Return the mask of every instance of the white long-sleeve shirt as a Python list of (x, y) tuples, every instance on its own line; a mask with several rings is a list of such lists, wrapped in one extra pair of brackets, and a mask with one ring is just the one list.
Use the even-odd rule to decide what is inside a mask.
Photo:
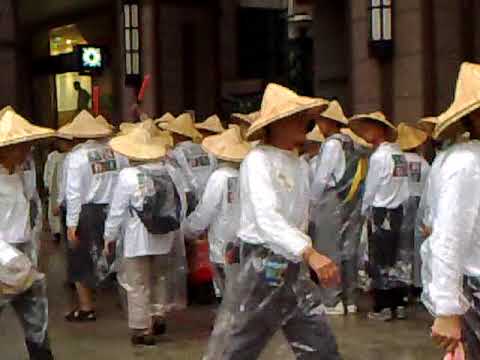
[(67, 227), (77, 227), (82, 206), (86, 204), (110, 204), (112, 198), (113, 192), (120, 170), (128, 166), (128, 160), (124, 157), (115, 153), (105, 144), (95, 141), (88, 141), (69, 154), (68, 158), (66, 172), (66, 193), (67, 215)]
[(405, 157), (398, 144), (385, 142), (381, 144), (371, 156), (369, 162), (369, 167), (365, 184), (365, 191), (362, 204), (362, 214), (366, 214), (367, 210), (372, 207), (393, 209), (403, 204), (410, 197), (408, 178), (408, 164)]
[(32, 230), (30, 226), (30, 205), (25, 192), (24, 183), (20, 172), (16, 172), (10, 175), (7, 169), (0, 165), (0, 212), (2, 215), (0, 218), (0, 240), (12, 244), (24, 243), (32, 240)]
[(208, 238), (210, 250), (210, 260), (215, 263), (222, 264), (224, 263), (225, 248), (227, 244), (236, 241), (236, 234), (238, 230), (240, 221), (239, 180), (239, 171), (233, 168), (220, 165), (220, 167), (210, 176), (201, 200), (194, 212), (186, 220), (184, 229), (186, 237), (193, 238), (197, 237), (208, 228)]
[(415, 153), (409, 152), (404, 154), (408, 164), (409, 190), (411, 197), (421, 197), (427, 180), (430, 169), (430, 166), (426, 160), (421, 156)]
[(308, 222), (310, 188), (307, 163), (291, 152), (268, 146), (258, 146), (244, 159), (240, 172), (240, 189), (241, 209), (240, 228), (237, 236), (246, 243), (262, 245), (291, 261), (301, 262), (303, 253), (312, 243), (310, 237), (305, 234)]
[(191, 186), (197, 197), (199, 200), (201, 198), (207, 182), (210, 176), (217, 167), (217, 159), (211, 154), (206, 153), (199, 144), (194, 143), (190, 141), (186, 141), (178, 144), (171, 152), (170, 156), (174, 158), (184, 173), (188, 184)]
[(432, 188), (436, 190), (436, 199), (432, 211), (432, 232), (422, 246), (422, 275), (424, 286), (423, 300), (428, 309), (436, 316), (461, 315), (467, 311), (469, 306), (463, 296), (463, 276), (480, 277), (480, 186), (480, 141), (471, 141), (467, 143), (452, 146), (441, 158), (442, 164), (437, 164), (438, 170), (433, 171), (430, 179)]

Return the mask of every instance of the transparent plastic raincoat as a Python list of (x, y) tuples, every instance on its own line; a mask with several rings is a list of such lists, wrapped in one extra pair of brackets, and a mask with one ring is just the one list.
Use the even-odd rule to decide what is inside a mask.
[(457, 144), (448, 149), (441, 160), (438, 171), (432, 172), (431, 185), (436, 200), (431, 207), (431, 234), (422, 246), (422, 277), (424, 288), (422, 299), (426, 307), (435, 317), (457, 315), (462, 316), (464, 321), (462, 338), (467, 349), (467, 358), (476, 359), (480, 353), (480, 198), (480, 141), (471, 141), (464, 144)]
[(306, 269), (302, 264), (302, 252), (312, 244), (310, 239), (305, 233), (308, 221), (309, 193), (308, 165), (291, 152), (281, 150), (268, 146), (258, 146), (247, 156), (242, 165), (240, 175), (241, 221), (238, 235), (241, 241), (240, 272), (229, 284), (204, 359), (220, 360), (235, 359), (256, 359), (274, 334), (279, 330), (283, 331), (293, 351), (299, 359), (340, 359), (335, 338), (327, 322), (319, 288), (312, 282)]
[(6, 305), (10, 304), (13, 308), (21, 324), (25, 334), (25, 343), (31, 359), (48, 360), (53, 359), (49, 344), (48, 333), (48, 302), (46, 292), (46, 282), (43, 274), (38, 273), (34, 268), (28, 256), (19, 251), (13, 246), (0, 239), (0, 314)]
[(310, 226), (309, 233), (312, 238), (316, 250), (334, 260), (342, 271), (342, 286), (330, 289), (325, 289), (325, 305), (334, 306), (343, 299), (349, 306), (355, 303), (354, 292), (357, 286), (358, 255), (362, 226), (364, 222), (364, 218), (361, 213), (361, 201), (363, 190), (363, 185), (367, 170), (368, 149), (363, 148), (353, 142), (349, 136), (344, 134), (335, 134), (327, 139), (322, 146), (321, 156), (315, 160), (312, 171), (313, 177), (311, 201)]
[[(105, 226), (104, 238), (107, 243), (118, 241), (117, 250), (122, 251), (117, 254), (117, 267), (120, 271), (120, 280), (128, 294), (134, 292), (132, 281), (140, 279), (145, 271), (154, 274), (154, 289), (149, 289), (159, 296), (151, 296), (159, 302), (150, 304), (156, 315), (162, 315), (174, 308), (183, 308), (186, 304), (186, 264), (183, 234), (181, 229), (167, 234), (155, 235), (149, 233), (139, 216), (134, 209), (141, 209), (147, 195), (154, 189), (145, 174), (161, 175), (167, 173), (171, 178), (180, 197), (181, 207), (181, 219), (185, 218), (187, 206), (182, 173), (167, 160), (156, 163), (127, 168), (121, 171)], [(150, 264), (134, 264), (151, 255), (157, 259)]]

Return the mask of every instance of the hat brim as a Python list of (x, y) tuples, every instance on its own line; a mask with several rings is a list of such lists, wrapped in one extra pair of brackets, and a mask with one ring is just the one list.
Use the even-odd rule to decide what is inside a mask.
[(381, 120), (377, 118), (366, 116), (357, 116), (359, 117), (354, 117), (350, 119), (348, 127), (359, 137), (364, 138), (362, 132), (361, 128), (364, 120), (370, 120), (378, 123), (379, 124), (384, 126), (387, 130), (387, 140), (390, 142), (395, 142), (398, 137), (398, 133), (396, 128), (388, 122)]
[(215, 129), (212, 127), (207, 126), (200, 124), (196, 125), (195, 124), (195, 128), (198, 130), (201, 130), (210, 132), (216, 134), (220, 134), (226, 130), (224, 129)]
[(214, 145), (214, 140), (207, 139), (202, 142), (202, 149), (207, 152), (210, 153), (220, 160), (239, 163), (243, 161), (243, 159), (247, 156), (251, 149), (251, 148), (246, 146), (240, 145), (231, 145), (227, 148), (220, 152)]
[(323, 119), (322, 118), (337, 122), (340, 126), (341, 128), (345, 128), (349, 126), (348, 121), (349, 120), (342, 120), (320, 114), (319, 117), (319, 119)]
[(463, 125), (460, 121), (467, 115), (479, 109), (480, 107), (480, 101), (475, 101), (462, 108), (462, 109), (451, 114), (446, 115), (451, 109), (447, 110), (444, 114), (440, 115), (438, 119), (439, 119), (432, 136), (436, 140), (442, 140), (454, 137), (460, 133), (466, 131)]
[(109, 131), (111, 132), (106, 132), (102, 134), (98, 133), (88, 133), (82, 134), (76, 133), (78, 134), (71, 133), (57, 132), (56, 136), (67, 139), (96, 139), (108, 137), (112, 136), (114, 134), (113, 131)]
[(157, 125), (163, 130), (167, 130), (173, 133), (187, 137), (193, 140), (199, 140), (203, 139), (203, 135), (197, 130), (196, 129), (192, 129), (192, 131), (187, 131), (184, 129), (179, 128), (169, 123), (161, 123)]
[(318, 108), (317, 112), (318, 111), (323, 111), (328, 108), (328, 102), (316, 101), (310, 104), (299, 106), (295, 109), (286, 112), (276, 116), (269, 118), (262, 119), (261, 115), (254, 123), (253, 123), (247, 132), (246, 136), (247, 140), (257, 140), (262, 137), (261, 131), (270, 125), (278, 121), (286, 119), (303, 113)]
[(55, 132), (52, 130), (51, 132), (42, 134), (38, 134), (20, 137), (18, 138), (0, 142), (0, 147), (5, 147), (13, 145), (41, 140), (50, 138), (55, 137)]
[(121, 136), (110, 141), (109, 145), (112, 149), (114, 151), (126, 157), (131, 160), (138, 161), (150, 161), (159, 160), (165, 156), (167, 152), (166, 145), (159, 141), (151, 144), (136, 144), (126, 139)]

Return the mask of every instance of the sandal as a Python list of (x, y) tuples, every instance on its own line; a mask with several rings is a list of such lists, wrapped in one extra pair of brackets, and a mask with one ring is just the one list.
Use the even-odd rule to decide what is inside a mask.
[(132, 345), (137, 346), (141, 345), (148, 346), (152, 346), (156, 345), (156, 340), (152, 335), (144, 334), (138, 334), (136, 335), (132, 335), (131, 340)]
[(96, 313), (94, 310), (88, 311), (77, 310), (73, 310), (65, 316), (65, 320), (69, 322), (93, 322), (97, 320), (96, 317)]

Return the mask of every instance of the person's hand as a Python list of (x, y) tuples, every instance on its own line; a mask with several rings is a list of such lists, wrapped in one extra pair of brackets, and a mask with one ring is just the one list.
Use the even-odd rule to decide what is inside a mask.
[(322, 284), (326, 287), (333, 287), (339, 284), (341, 280), (339, 271), (337, 265), (329, 258), (321, 254), (311, 247), (310, 247), (305, 250), (303, 255), (305, 261), (308, 265), (316, 274)]
[(57, 206), (53, 208), (52, 211), (53, 215), (57, 217), (60, 216), (60, 208), (61, 207)]
[(424, 238), (428, 238), (432, 233), (432, 229), (429, 227), (423, 224), (421, 224), (421, 231), (422, 235)]
[(459, 345), (461, 338), (461, 320), (459, 316), (453, 315), (455, 316), (450, 316), (438, 317), (436, 318), (432, 327), (432, 337), (435, 343), (448, 353), (453, 353)]
[(68, 240), (71, 245), (72, 248), (74, 248), (78, 247), (79, 243), (79, 239), (77, 233), (77, 228), (75, 227), (68, 227), (67, 230), (67, 236)]

